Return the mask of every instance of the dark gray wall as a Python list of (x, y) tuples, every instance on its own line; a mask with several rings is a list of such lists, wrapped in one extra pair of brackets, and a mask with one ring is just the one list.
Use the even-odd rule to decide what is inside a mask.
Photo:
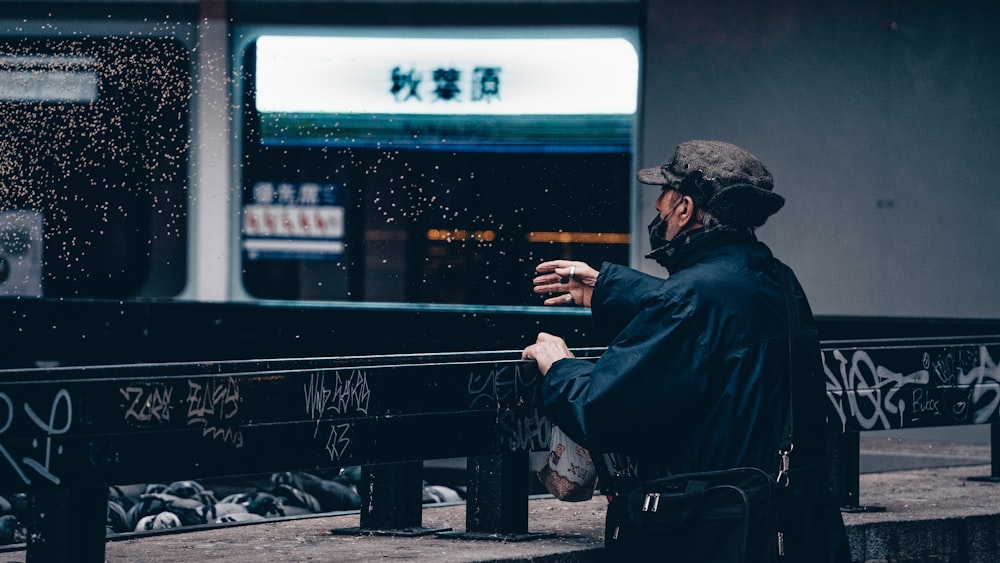
[[(997, 173), (992, 170), (1000, 158), (1000, 109), (996, 104), (1000, 82), (1000, 37), (994, 30), (1000, 10), (989, 2), (946, 3), (940, 2), (741, 2), (726, 0), (651, 1), (646, 6), (644, 65), (639, 165), (663, 163), (679, 142), (694, 138), (714, 138), (741, 144), (762, 159), (776, 178), (776, 191), (788, 198), (785, 208), (758, 231), (759, 237), (797, 271), (818, 314), (972, 317), (1000, 317), (1000, 301), (994, 297), (996, 264), (1000, 263)], [(640, 257), (649, 250), (643, 227), (654, 212), (655, 189), (640, 190), (634, 262), (650, 273), (662, 273), (655, 264)]]

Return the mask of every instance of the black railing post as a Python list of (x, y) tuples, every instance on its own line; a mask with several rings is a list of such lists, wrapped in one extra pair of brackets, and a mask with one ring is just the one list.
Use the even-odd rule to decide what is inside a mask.
[(529, 453), (525, 450), (504, 452), (501, 456), (501, 472), (500, 515), (500, 532), (506, 534), (523, 535), (528, 533), (528, 467)]
[(991, 470), (991, 479), (995, 481), (1000, 481), (1000, 423), (992, 423), (990, 426), (990, 448)]
[(422, 462), (407, 462), (391, 464), (362, 466), (359, 493), (361, 498), (360, 517), (361, 531), (382, 532), (420, 528), (422, 521)]
[(858, 432), (846, 432), (837, 435), (836, 458), (833, 463), (836, 468), (836, 493), (838, 502), (844, 511), (855, 511), (859, 506), (860, 476), (860, 436)]
[(527, 532), (527, 482), (524, 478), (527, 468), (527, 452), (508, 452), (497, 455), (469, 457), (468, 461), (467, 474), (467, 484), (466, 533), (470, 535), (494, 535), (523, 534)]
[(978, 476), (970, 477), (967, 479), (971, 481), (990, 482), (1000, 482), (1000, 423), (990, 423), (990, 452), (991, 468), (990, 475), (984, 477)]
[(101, 563), (105, 560), (105, 528), (107, 517), (107, 487), (92, 487), (79, 489), (41, 490), (30, 495), (30, 520), (27, 527), (26, 563), (58, 563), (70, 561)]
[(387, 464), (361, 466), (361, 478), (359, 483), (360, 507), (360, 527), (332, 529), (331, 533), (343, 535), (417, 536), (446, 531), (451, 528), (422, 528), (422, 518), (423, 462), (417, 461)]
[(837, 448), (835, 464), (837, 473), (836, 478), (836, 495), (843, 512), (879, 512), (884, 511), (885, 507), (874, 505), (860, 505), (860, 433), (855, 431), (840, 434), (837, 438)]
[[(471, 534), (499, 534), (505, 531), (503, 510), (504, 504), (503, 459), (503, 455), (492, 455), (488, 456), (476, 456), (468, 458), (467, 464), (466, 533)], [(525, 503), (528, 498), (525, 493)]]
[(466, 532), (447, 532), (439, 535), (443, 537), (455, 537), (477, 539), (494, 539), (506, 541), (518, 541), (552, 536), (548, 533), (528, 533), (528, 451), (517, 450), (495, 455), (469, 457), (467, 463)]

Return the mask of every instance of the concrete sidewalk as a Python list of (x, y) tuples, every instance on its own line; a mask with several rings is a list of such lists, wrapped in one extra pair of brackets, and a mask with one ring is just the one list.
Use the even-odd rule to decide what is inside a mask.
[[(431, 561), (444, 563), (505, 561), (544, 562), (599, 561), (604, 533), (604, 512), (608, 502), (600, 496), (585, 503), (565, 503), (547, 497), (529, 501), (528, 532), (547, 536), (525, 541), (446, 539), (432, 534), (402, 537), (360, 535), (348, 532), (360, 525), (358, 514), (267, 521), (262, 523), (198, 530), (188, 529), (145, 536), (134, 535), (107, 542), (106, 559), (112, 562), (164, 563), (214, 561), (253, 563), (309, 561), (364, 563), (391, 560)], [(885, 508), (883, 512), (843, 513), (855, 562), (1000, 562), (1000, 483), (968, 479), (990, 477), (989, 446), (873, 438), (861, 440), (862, 457), (906, 458), (914, 463), (932, 463), (939, 458), (950, 465), (943, 467), (867, 473), (861, 473), (860, 504)], [(428, 529), (450, 528), (458, 533), (465, 530), (465, 504), (446, 506), (425, 505), (422, 525)], [(24, 550), (0, 549), (0, 563), (25, 563)]]
[[(415, 537), (398, 537), (343, 535), (330, 532), (359, 526), (358, 514), (315, 517), (111, 541), (107, 545), (107, 561), (155, 563), (226, 561), (245, 563), (301, 562), (311, 561), (364, 563), (391, 560), (449, 562), (578, 562), (600, 561), (605, 501), (602, 497), (581, 503), (566, 503), (547, 498), (529, 502), (529, 531), (551, 533), (552, 537), (515, 542), (480, 540), (443, 539), (432, 534)], [(885, 512), (844, 513), (855, 561), (986, 562), (1000, 561), (1000, 483), (971, 481), (967, 478), (990, 476), (989, 464), (865, 474), (861, 476), (861, 503), (885, 507)], [(423, 512), (424, 528), (449, 527), (461, 532), (465, 526), (465, 505), (427, 507)], [(24, 562), (24, 551), (0, 552), (0, 562)]]

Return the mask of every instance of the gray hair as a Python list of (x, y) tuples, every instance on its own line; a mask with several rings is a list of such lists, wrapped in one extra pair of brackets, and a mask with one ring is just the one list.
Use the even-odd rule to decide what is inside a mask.
[(752, 227), (746, 227), (730, 225), (725, 223), (711, 213), (702, 209), (701, 222), (706, 232), (711, 231), (722, 231), (737, 232), (749, 230), (751, 233), (756, 230)]

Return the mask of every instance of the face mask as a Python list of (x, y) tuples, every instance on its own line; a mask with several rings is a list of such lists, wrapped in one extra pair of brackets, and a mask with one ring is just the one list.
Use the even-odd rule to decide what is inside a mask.
[(648, 226), (649, 240), (651, 250), (654, 252), (668, 243), (665, 237), (666, 222), (658, 212)]
[(650, 249), (655, 252), (669, 242), (665, 237), (666, 223), (666, 218), (672, 214), (683, 201), (683, 199), (679, 199), (667, 214), (662, 218), (658, 212), (647, 228), (649, 233)]
[(668, 250), (669, 246), (669, 241), (665, 239), (664, 234), (666, 226), (666, 222), (657, 214), (648, 227), (649, 233), (649, 240), (652, 251), (645, 257), (654, 260), (660, 265), (670, 271), (671, 267)]

